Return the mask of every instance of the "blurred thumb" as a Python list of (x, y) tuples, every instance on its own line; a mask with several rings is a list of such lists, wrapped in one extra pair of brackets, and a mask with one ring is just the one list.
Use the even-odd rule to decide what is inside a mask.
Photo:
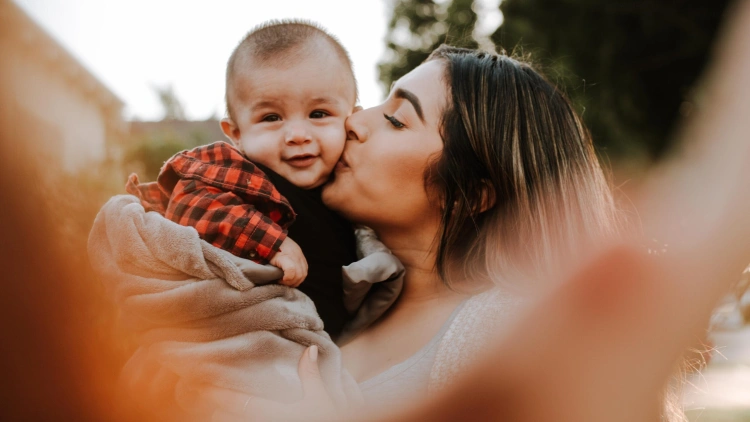
[(324, 384), (320, 374), (318, 363), (318, 346), (314, 345), (307, 348), (303, 354), (299, 362), (298, 370), (304, 393), (307, 398), (314, 397), (327, 396)]

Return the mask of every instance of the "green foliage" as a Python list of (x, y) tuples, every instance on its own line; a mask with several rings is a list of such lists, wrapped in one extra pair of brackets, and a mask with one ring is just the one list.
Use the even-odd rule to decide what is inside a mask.
[[(500, 6), (505, 22), (490, 36), (498, 51), (507, 50), (533, 60), (535, 67), (566, 92), (582, 115), (598, 149), (614, 159), (654, 159), (660, 157), (670, 146), (672, 128), (683, 115), (689, 114), (696, 96), (696, 82), (707, 60), (712, 41), (729, 0), (628, 0), (614, 1), (590, 0), (503, 0)], [(442, 42), (473, 48), (478, 45), (471, 35), (477, 18), (472, 0), (395, 0), (388, 29), (386, 59), (379, 64), (380, 79), (386, 92), (393, 82), (420, 64)]]
[(185, 120), (186, 117), (182, 103), (177, 96), (172, 86), (168, 85), (163, 87), (154, 86), (152, 87), (159, 99), (164, 111), (164, 120)]
[(477, 16), (473, 9), (474, 0), (456, 0), (437, 3), (432, 0), (394, 0), (393, 5), (393, 12), (388, 28), (386, 58), (378, 64), (380, 80), (386, 94), (390, 89), (391, 84), (423, 62), (435, 48), (444, 43), (461, 47), (476, 48), (477, 44), (472, 35)]
[(125, 153), (124, 164), (130, 171), (137, 172), (142, 181), (153, 181), (157, 178), (159, 171), (166, 160), (179, 151), (186, 149), (183, 143), (176, 140), (155, 140), (146, 139), (136, 143)]
[(598, 147), (606, 149), (613, 158), (640, 156), (657, 159), (668, 148), (673, 125), (692, 108), (695, 84), (705, 64), (714, 35), (728, 1), (682, 0), (627, 0), (612, 2), (589, 0), (504, 0), (500, 6), (505, 22), (492, 36), (493, 42), (510, 50), (521, 50), (529, 54), (546, 75), (563, 89), (577, 106), (591, 132)]
[(153, 181), (157, 178), (159, 171), (166, 160), (178, 152), (215, 141), (210, 134), (200, 129), (192, 130), (184, 135), (168, 129), (153, 132), (132, 140), (124, 155), (124, 166), (127, 171), (138, 173), (141, 181)]

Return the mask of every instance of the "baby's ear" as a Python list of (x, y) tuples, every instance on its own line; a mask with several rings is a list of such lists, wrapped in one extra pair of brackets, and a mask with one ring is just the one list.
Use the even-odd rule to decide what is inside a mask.
[(239, 127), (235, 124), (231, 118), (223, 118), (220, 123), (221, 128), (226, 137), (236, 146), (239, 146), (240, 142), (240, 135), (241, 135)]

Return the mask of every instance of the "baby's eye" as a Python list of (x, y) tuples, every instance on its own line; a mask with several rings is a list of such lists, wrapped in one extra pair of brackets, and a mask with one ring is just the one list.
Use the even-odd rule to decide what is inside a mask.
[(327, 112), (319, 110), (315, 110), (317, 111), (313, 111), (310, 115), (310, 118), (314, 119), (318, 119), (323, 118), (329, 115)]
[(281, 120), (280, 116), (279, 116), (275, 114), (270, 114), (265, 116), (260, 120), (263, 122), (274, 122), (279, 121)]

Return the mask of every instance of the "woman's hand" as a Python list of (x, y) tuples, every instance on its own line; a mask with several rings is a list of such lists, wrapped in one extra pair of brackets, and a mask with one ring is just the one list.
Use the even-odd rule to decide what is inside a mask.
[(207, 386), (201, 393), (206, 401), (213, 404), (217, 409), (213, 415), (212, 421), (309, 421), (324, 420), (329, 421), (336, 418), (337, 410), (333, 401), (327, 393), (320, 374), (317, 360), (318, 352), (317, 346), (310, 346), (304, 352), (299, 362), (298, 369), (303, 388), (304, 396), (301, 401), (289, 404), (251, 396), (234, 391), (213, 386)]

